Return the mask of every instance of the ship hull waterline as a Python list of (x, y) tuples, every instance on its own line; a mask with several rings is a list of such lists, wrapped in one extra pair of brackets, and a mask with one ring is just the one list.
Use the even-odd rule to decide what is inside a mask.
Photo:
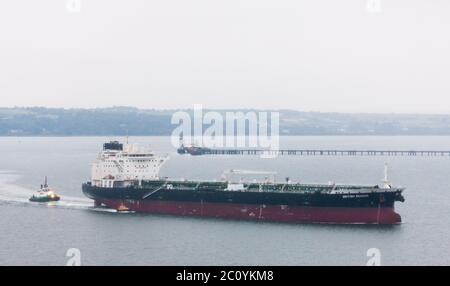
[(363, 208), (327, 207), (315, 207), (295, 206), (273, 205), (261, 205), (230, 203), (190, 202), (167, 201), (103, 199), (95, 199), (95, 206), (103, 206), (114, 209), (124, 206), (135, 212), (154, 214), (216, 218), (238, 220), (245, 220), (289, 223), (324, 224), (369, 224), (392, 225), (401, 223), (401, 216), (391, 207)]

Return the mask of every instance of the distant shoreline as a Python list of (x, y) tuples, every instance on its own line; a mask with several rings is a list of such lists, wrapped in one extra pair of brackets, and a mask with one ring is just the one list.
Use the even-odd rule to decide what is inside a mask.
[[(45, 108), (41, 107), (31, 108), (0, 108), (0, 137), (78, 137), (131, 136), (170, 136), (177, 125), (171, 124), (172, 115), (178, 110), (148, 110), (129, 107), (120, 107), (89, 109), (81, 109)], [(309, 112), (287, 110), (271, 110), (279, 113), (280, 124), (279, 128), (280, 136), (450, 136), (450, 115), (438, 114), (434, 115), (418, 114), (389, 114), (333, 113)], [(255, 109), (237, 109), (232, 111), (236, 112), (263, 111)], [(223, 110), (204, 110), (222, 113), (226, 112)], [(190, 109), (183, 109), (189, 113), (193, 111)]]

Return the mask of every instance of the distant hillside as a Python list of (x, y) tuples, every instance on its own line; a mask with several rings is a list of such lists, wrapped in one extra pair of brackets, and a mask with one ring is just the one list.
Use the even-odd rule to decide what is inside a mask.
[[(170, 135), (175, 126), (170, 124), (171, 115), (178, 110), (147, 110), (125, 107), (116, 107), (112, 108), (90, 109), (25, 108), (0, 108), (0, 136), (83, 136), (130, 135)], [(280, 110), (280, 129), (281, 135), (450, 135), (450, 115), (412, 115), (390, 114), (354, 114), (303, 112), (288, 110)]]

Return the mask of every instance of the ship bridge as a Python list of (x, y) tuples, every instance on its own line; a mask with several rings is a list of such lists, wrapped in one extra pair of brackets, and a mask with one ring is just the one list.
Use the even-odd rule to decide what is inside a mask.
[(152, 152), (132, 144), (122, 144), (116, 141), (104, 144), (103, 150), (99, 155), (97, 159), (92, 166), (91, 181), (94, 186), (105, 187), (112, 187), (119, 185), (133, 184), (145, 180), (155, 180), (159, 179), (159, 171), (163, 164), (168, 158), (157, 156)]

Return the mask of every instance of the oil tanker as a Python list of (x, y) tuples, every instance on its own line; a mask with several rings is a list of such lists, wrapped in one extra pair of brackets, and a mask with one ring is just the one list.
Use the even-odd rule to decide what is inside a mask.
[[(93, 164), (91, 180), (82, 185), (83, 194), (94, 200), (96, 206), (145, 213), (247, 220), (296, 223), (361, 224), (401, 224), (401, 217), (395, 210), (395, 201), (405, 201), (402, 193), (405, 189), (391, 186), (387, 179), (387, 170), (384, 182), (379, 185), (308, 184), (292, 182), (289, 178), (282, 182), (275, 182), (274, 173), (262, 172), (255, 173), (266, 177), (261, 181), (245, 181), (243, 177), (256, 172), (229, 170), (220, 181), (175, 180), (159, 177), (159, 170), (167, 159), (137, 146), (114, 141), (105, 144), (97, 159)], [(238, 175), (238, 179), (232, 178)]]

